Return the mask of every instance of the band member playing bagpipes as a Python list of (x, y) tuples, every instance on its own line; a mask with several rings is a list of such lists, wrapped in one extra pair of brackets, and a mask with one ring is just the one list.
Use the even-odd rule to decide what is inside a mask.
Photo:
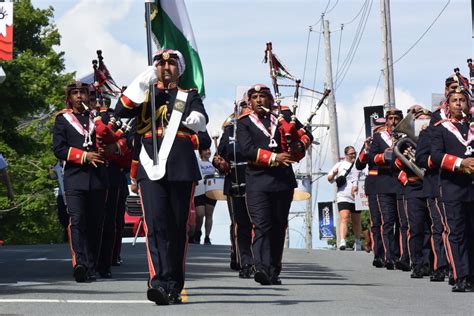
[(109, 178), (109, 182), (101, 242), (100, 254), (98, 260), (97, 271), (102, 278), (112, 278), (111, 266), (120, 264), (119, 255), (124, 222), (125, 202), (128, 195), (128, 186), (126, 174), (130, 168), (132, 152), (127, 143), (127, 137), (131, 128), (130, 122), (124, 123), (115, 116), (114, 110), (109, 107), (110, 103), (110, 97), (118, 96), (120, 92), (103, 61), (102, 52), (98, 50), (98, 62), (93, 60), (94, 76), (94, 82), (97, 110), (98, 115), (94, 118), (97, 146), (100, 152), (102, 152), (107, 162), (106, 166)]
[(224, 189), (224, 193), (227, 197), (227, 201), (231, 223), (230, 227), (231, 247), (231, 268), (239, 271), (239, 278), (249, 278), (253, 277), (254, 269), (253, 257), (251, 248), (252, 236), (252, 224), (249, 217), (245, 200), (245, 188), (246, 186), (245, 171), (247, 167), (247, 160), (242, 156), (241, 147), (237, 140), (237, 120), (240, 115), (244, 115), (250, 109), (247, 107), (246, 94), (243, 99), (235, 104), (235, 109), (231, 116), (224, 122), (223, 129), (223, 134), (219, 143), (217, 152), (213, 160), (213, 165), (218, 169), (221, 174), (225, 174)]
[[(292, 112), (287, 108), (280, 105), (280, 112), (275, 107), (273, 97), (269, 88), (263, 85), (255, 85), (250, 88), (247, 94), (251, 110), (240, 116), (237, 125), (237, 140), (241, 148), (241, 155), (250, 162), (246, 170), (246, 199), (248, 211), (254, 228), (254, 237), (252, 243), (252, 248), (256, 268), (255, 281), (263, 285), (276, 284), (281, 284), (279, 277), (282, 267), (281, 263), (285, 234), (288, 222), (288, 215), (296, 182), (295, 177), (291, 164), (302, 158), (306, 149), (310, 146), (313, 138), (311, 134), (305, 132), (297, 139), (291, 139), (290, 147), (281, 125), (280, 114), (286, 122), (292, 120)], [(303, 125), (295, 119), (295, 126), (297, 130), (303, 129)]]
[(104, 164), (105, 160), (103, 154), (98, 152), (96, 144), (96, 136), (95, 127), (89, 109), (89, 92), (87, 84), (77, 81), (66, 87), (66, 109), (60, 112), (56, 117), (53, 133), (53, 150), (56, 158), (66, 161), (64, 169), (64, 186), (68, 212), (70, 216), (69, 237), (72, 255), (73, 274), (76, 282), (84, 282), (89, 279), (93, 280), (95, 276), (96, 263), (98, 256), (102, 223), (108, 178), (107, 171)]
[(445, 111), (441, 111), (441, 119), (434, 124), (431, 142), (431, 157), (434, 164), (440, 167), (441, 198), (448, 231), (448, 244), (447, 249), (453, 271), (455, 283), (452, 289), (453, 292), (463, 292), (472, 287), (470, 278), (474, 275), (474, 253), (472, 245), (474, 226), (474, 217), (471, 213), (474, 208), (474, 187), (473, 183), (474, 163), (473, 151), (474, 141), (474, 129), (472, 125), (470, 112), (471, 106), (470, 94), (466, 88), (460, 85), (457, 89), (448, 93)]
[[(187, 240), (186, 229), (190, 204), (193, 194), (194, 183), (201, 178), (192, 140), (194, 135), (200, 131), (205, 132), (208, 119), (201, 99), (196, 90), (183, 90), (178, 87), (178, 81), (185, 69), (185, 60), (179, 51), (167, 49), (158, 51), (150, 59), (150, 66), (129, 85), (118, 102), (116, 108), (117, 115), (121, 117), (138, 117), (135, 142), (134, 146), (138, 152), (138, 161), (132, 164), (131, 175), (136, 176), (134, 185), (138, 185), (144, 216), (148, 262), (150, 277), (148, 284), (147, 298), (159, 305), (181, 303), (181, 292), (184, 286), (185, 276), (184, 268)], [(155, 103), (159, 106), (154, 114), (151, 109)], [(156, 124), (156, 130), (151, 129)]]

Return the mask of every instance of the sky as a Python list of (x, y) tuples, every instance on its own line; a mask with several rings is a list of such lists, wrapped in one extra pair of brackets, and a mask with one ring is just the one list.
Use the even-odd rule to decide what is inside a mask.
[[(219, 130), (223, 121), (232, 111), (236, 86), (249, 86), (256, 83), (271, 84), (267, 65), (262, 63), (266, 42), (271, 41), (276, 54), (295, 77), (303, 79), (303, 85), (320, 91), (324, 90), (325, 72), (324, 42), (321, 33), (321, 14), (326, 10), (325, 19), (330, 21), (333, 75), (338, 79), (335, 93), (340, 151), (347, 145), (355, 145), (357, 150), (361, 147), (363, 139), (363, 106), (384, 104), (383, 80), (380, 76), (383, 53), (381, 39), (380, 1), (348, 0), (240, 0), (185, 0), (203, 66), (206, 91), (205, 106), (210, 118), (208, 131)], [(473, 55), (470, 1), (466, 0), (391, 0), (391, 22), (393, 53), (394, 60), (401, 59), (394, 64), (395, 96), (396, 107), (405, 110), (415, 103), (431, 108), (431, 94), (443, 92), (444, 79), (452, 73), (455, 67), (459, 67), (464, 75), (468, 76), (466, 60)], [(96, 49), (102, 49), (105, 62), (118, 85), (128, 85), (147, 66), (144, 15), (144, 1), (136, 0), (31, 0), (34, 6), (43, 8), (51, 6), (55, 9), (54, 20), (62, 37), (59, 50), (65, 52), (66, 71), (76, 71), (78, 78), (92, 71), (91, 60), (96, 58)], [(333, 166), (327, 128), (317, 128), (313, 135), (322, 144), (314, 148), (313, 172), (328, 170)], [(220, 200), (216, 207), (211, 240), (218, 244), (228, 244), (228, 228), (229, 222), (226, 203)], [(290, 247), (304, 247), (305, 220), (299, 215), (290, 215)], [(313, 184), (313, 204), (334, 200), (334, 190), (324, 177)], [(318, 101), (311, 94), (302, 95), (298, 118), (304, 122)], [(315, 215), (313, 227), (313, 247), (325, 247), (325, 242), (319, 242), (317, 219)], [(328, 124), (327, 111), (323, 105), (312, 122)], [(305, 203), (293, 202), (291, 213), (304, 212)], [(448, 2), (446, 9), (425, 35), (419, 40)], [(360, 38), (355, 54), (350, 54), (355, 37)], [(293, 89), (281, 88), (283, 96), (293, 96)], [(295, 171), (306, 172), (305, 163), (294, 166)], [(292, 105), (292, 97), (282, 103)]]

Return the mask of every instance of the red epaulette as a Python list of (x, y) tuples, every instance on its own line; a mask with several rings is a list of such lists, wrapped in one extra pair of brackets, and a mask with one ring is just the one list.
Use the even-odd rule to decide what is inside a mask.
[[(285, 110), (290, 110), (290, 107), (285, 105), (281, 105), (281, 109), (282, 111)], [(279, 108), (277, 107), (276, 107), (277, 109)]]
[(54, 117), (58, 117), (56, 116), (66, 113), (72, 113), (73, 111), (73, 110), (69, 108), (65, 108), (59, 111), (54, 114)]
[(450, 120), (448, 119), (442, 119), (433, 124), (433, 126), (437, 126), (445, 122), (450, 122)]
[(106, 107), (102, 107), (98, 110), (101, 112), (107, 112), (108, 110), (108, 108)]
[(244, 108), (243, 112), (241, 114), (238, 118), (240, 121), (240, 119), (245, 117), (254, 112), (252, 111), (254, 110), (247, 109), (249, 108)]

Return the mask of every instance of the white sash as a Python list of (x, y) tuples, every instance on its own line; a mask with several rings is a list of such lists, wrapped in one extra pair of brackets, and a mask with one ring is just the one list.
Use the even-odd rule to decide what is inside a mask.
[(393, 143), (392, 139), (390, 135), (387, 131), (382, 131), (380, 134), (382, 139), (384, 140), (389, 147), (392, 147)]
[(85, 130), (74, 114), (65, 112), (67, 113), (63, 113), (63, 115), (67, 121), (71, 124), (78, 133), (84, 136), (87, 132), (90, 136), (92, 134), (95, 128), (95, 127), (94, 123), (90, 117), (89, 118), (89, 126), (88, 131)]
[(178, 90), (172, 113), (166, 131), (163, 127), (164, 132), (164, 136), (158, 155), (157, 165), (153, 165), (153, 160), (150, 158), (143, 145), (142, 146), (139, 157), (140, 161), (150, 180), (154, 181), (163, 178), (166, 172), (166, 162), (178, 130), (184, 110), (188, 94), (187, 92)]
[[(469, 128), (467, 139), (464, 139), (459, 130), (451, 121), (445, 121), (440, 124), (442, 125), (457, 138), (460, 143), (465, 146), (467, 150), (466, 149), (465, 155), (467, 156), (471, 156), (473, 150), (470, 144), (474, 139), (474, 134), (471, 128)], [(447, 117), (443, 110), (442, 112), (441, 110), (441, 118), (445, 120), (447, 119)]]
[(277, 120), (274, 116), (270, 115), (270, 131), (269, 133), (267, 129), (263, 124), (255, 113), (252, 113), (248, 115), (252, 123), (254, 123), (258, 129), (259, 129), (263, 132), (265, 136), (269, 137), (270, 141), (269, 146), (270, 148), (277, 147), (277, 144), (274, 138), (275, 133), (277, 125)]

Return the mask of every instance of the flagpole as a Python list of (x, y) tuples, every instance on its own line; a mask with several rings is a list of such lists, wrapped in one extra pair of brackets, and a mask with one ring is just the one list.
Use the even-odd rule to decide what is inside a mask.
[[(150, 101), (151, 109), (152, 131), (153, 153), (152, 159), (153, 157), (153, 165), (157, 165), (157, 146), (156, 123), (156, 111), (155, 96), (155, 92), (154, 85), (151, 85), (149, 89), (151, 90), (150, 96), (151, 100)], [(145, 8), (146, 30), (147, 42), (148, 64), (149, 66), (153, 66), (152, 44), (151, 37), (151, 5), (156, 1), (152, 0), (145, 0)]]

